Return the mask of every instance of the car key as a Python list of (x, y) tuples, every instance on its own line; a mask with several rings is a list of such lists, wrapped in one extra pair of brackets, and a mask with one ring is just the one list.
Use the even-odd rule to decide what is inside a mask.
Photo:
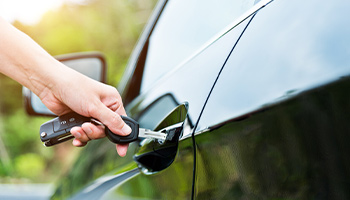
[(45, 146), (52, 146), (74, 138), (70, 131), (72, 127), (79, 126), (86, 122), (91, 122), (97, 125), (100, 125), (105, 127), (105, 133), (109, 140), (115, 143), (120, 144), (124, 144), (129, 143), (135, 141), (139, 138), (149, 138), (156, 139), (162, 142), (166, 140), (167, 134), (163, 132), (159, 132), (153, 131), (147, 129), (139, 128), (139, 124), (131, 118), (126, 116), (121, 116), (122, 120), (133, 130), (130, 134), (126, 136), (117, 135), (110, 131), (109, 129), (96, 119), (82, 116), (76, 113), (70, 113), (57, 117), (41, 125), (40, 130), (40, 137)]

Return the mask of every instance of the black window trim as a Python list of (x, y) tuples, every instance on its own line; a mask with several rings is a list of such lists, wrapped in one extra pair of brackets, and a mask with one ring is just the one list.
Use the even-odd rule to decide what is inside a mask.
[(145, 61), (145, 57), (147, 54), (148, 44), (149, 38), (154, 29), (155, 26), (168, 0), (159, 0), (156, 5), (152, 14), (138, 41), (137, 42), (135, 47), (129, 59), (126, 69), (118, 86), (118, 90), (120, 93), (123, 100), (124, 106), (131, 102), (139, 93), (140, 89), (144, 63)]

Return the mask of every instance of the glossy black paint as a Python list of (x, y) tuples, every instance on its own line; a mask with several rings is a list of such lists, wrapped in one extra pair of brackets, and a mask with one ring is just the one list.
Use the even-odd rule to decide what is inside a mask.
[[(128, 115), (137, 120), (142, 128), (157, 129), (158, 123), (169, 117), (169, 112), (182, 103), (188, 102), (187, 124), (181, 134), (168, 146), (141, 141), (130, 145), (127, 157), (117, 160), (115, 150), (104, 141), (93, 142), (83, 151), (82, 155), (92, 154), (90, 158), (80, 157), (71, 172), (63, 181), (54, 198), (58, 199), (71, 196), (88, 198), (111, 199), (189, 199), (193, 196), (197, 199), (348, 199), (350, 190), (349, 181), (350, 171), (349, 149), (350, 119), (350, 96), (349, 92), (350, 80), (350, 43), (347, 13), (350, 8), (350, 3), (343, 0), (328, 1), (326, 5), (314, 0), (307, 1), (297, 0), (275, 0), (263, 8), (255, 8), (258, 12), (248, 27), (247, 23), (255, 12), (250, 12), (207, 44), (199, 51), (150, 84), (142, 90), (143, 73), (149, 69), (145, 65), (150, 48), (150, 35), (158, 26), (150, 24), (132, 59), (122, 85), (122, 95), (126, 102)], [(229, 59), (209, 99), (195, 133), (195, 146), (191, 138), (191, 133), (210, 90), (229, 52), (235, 43), (238, 43)], [(158, 13), (167, 10), (163, 0), (152, 19), (154, 23), (163, 17)], [(155, 146), (165, 151), (155, 159)], [(242, 38), (237, 42), (244, 28), (247, 28)], [(196, 191), (192, 195), (192, 185)], [(133, 160), (137, 160), (139, 167)]]
[[(119, 185), (124, 181), (133, 177), (140, 173), (138, 169), (134, 169), (128, 171), (124, 173), (120, 173), (120, 174), (103, 179), (102, 180), (98, 179), (94, 182), (88, 187), (84, 190), (71, 198), (69, 198), (73, 200), (90, 199), (99, 199), (105, 195), (108, 191), (114, 188)], [(124, 197), (120, 197), (118, 198), (122, 198)]]
[(350, 137), (350, 117), (349, 113), (350, 97), (349, 90), (350, 58), (350, 30), (348, 26), (348, 13), (350, 3), (346, 1), (328, 1), (327, 6), (316, 1), (290, 1), (276, 0), (257, 13), (229, 60), (210, 98), (200, 123), (202, 127), (209, 127), (196, 136), (197, 151), (196, 198), (202, 199), (348, 199), (350, 189), (349, 178), (350, 162), (348, 158)]
[(350, 96), (349, 92), (350, 84), (350, 77), (346, 77), (328, 85), (305, 92), (282, 103), (251, 113), (244, 119), (234, 119), (196, 136), (198, 153), (197, 158), (198, 171), (197, 178), (197, 199), (204, 199), (346, 199), (350, 199), (350, 161), (349, 157), (350, 151)]
[[(133, 100), (127, 107), (128, 114), (139, 121), (141, 127), (156, 129), (154, 125), (146, 121), (150, 119), (156, 122), (167, 116), (166, 110), (171, 111), (177, 103), (186, 101), (191, 102), (188, 106), (188, 119), (189, 129), (193, 126), (193, 122), (198, 116), (202, 106), (219, 70), (227, 56), (228, 52), (224, 54), (219, 52), (225, 52), (230, 50), (248, 21), (242, 21), (236, 28), (222, 34), (223, 35), (176, 70), (159, 81), (162, 84), (156, 84), (154, 88), (142, 94)], [(164, 148), (167, 150), (171, 149), (172, 152), (177, 149), (176, 154), (167, 152), (171, 159), (162, 159), (150, 168), (160, 165), (155, 171), (162, 170), (155, 174), (148, 175), (140, 174), (107, 193), (104, 199), (115, 198), (122, 194), (128, 199), (138, 198), (151, 199), (165, 199), (169, 198), (176, 199), (190, 199), (192, 194), (193, 174), (193, 146), (189, 130), (183, 134), (177, 148)], [(167, 160), (172, 165), (163, 164)], [(149, 174), (147, 169), (146, 174)], [(161, 167), (166, 166), (167, 168)]]
[(107, 193), (100, 199), (115, 199), (119, 197), (122, 199), (182, 199), (189, 199), (191, 195), (192, 177), (193, 157), (192, 140), (189, 138), (182, 141), (178, 144), (178, 150), (175, 159), (170, 166), (163, 170), (159, 172), (154, 174), (150, 174), (146, 175), (141, 173), (129, 180), (111, 190)]

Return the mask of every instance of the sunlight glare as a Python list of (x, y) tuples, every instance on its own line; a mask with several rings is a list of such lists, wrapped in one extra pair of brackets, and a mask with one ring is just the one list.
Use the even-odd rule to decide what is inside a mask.
[(0, 0), (0, 16), (9, 22), (13, 22), (14, 20), (18, 20), (26, 24), (33, 24), (38, 22), (44, 13), (52, 9), (54, 9), (67, 2), (81, 3), (84, 0)]

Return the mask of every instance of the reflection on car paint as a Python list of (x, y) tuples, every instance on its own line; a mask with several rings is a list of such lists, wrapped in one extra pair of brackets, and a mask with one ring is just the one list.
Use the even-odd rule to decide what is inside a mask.
[(350, 152), (350, 114), (350, 94), (343, 92), (350, 88), (350, 76), (329, 85), (303, 93), (278, 105), (256, 111), (243, 120), (232, 120), (201, 134), (196, 137), (198, 155), (197, 194), (197, 199), (273, 199), (277, 198), (286, 199), (350, 199), (350, 183), (349, 185), (350, 163), (348, 156)]

